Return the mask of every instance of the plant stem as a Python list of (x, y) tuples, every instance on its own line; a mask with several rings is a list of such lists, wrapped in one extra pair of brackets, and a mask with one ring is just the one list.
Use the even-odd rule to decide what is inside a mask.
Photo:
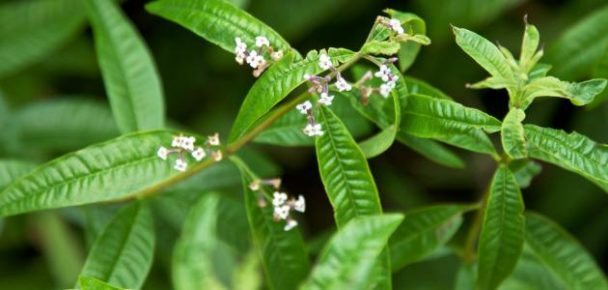
[(466, 264), (472, 264), (475, 259), (475, 248), (478, 237), (480, 233), (481, 227), (486, 206), (490, 191), (489, 187), (483, 194), (480, 207), (477, 210), (474, 217), (473, 222), (468, 232), (466, 237), (464, 250), (463, 259)]

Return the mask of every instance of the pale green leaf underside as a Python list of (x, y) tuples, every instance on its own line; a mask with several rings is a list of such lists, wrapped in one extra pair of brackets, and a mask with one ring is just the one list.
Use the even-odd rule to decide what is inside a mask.
[(413, 94), (408, 97), (406, 105), (403, 110), (403, 121), (401, 125), (402, 130), (407, 133), (417, 137), (435, 139), (462, 148), (477, 152), (495, 155), (496, 152), (491, 142), (485, 132), (493, 133), (500, 130), (501, 122), (479, 110), (466, 107), (458, 103), (448, 100), (434, 98), (422, 95)]
[(493, 76), (502, 79), (509, 80), (513, 78), (513, 73), (506, 59), (496, 45), (479, 35), (473, 32), (463, 28), (453, 27), (453, 30), (456, 37), (456, 43), (472, 58), (481, 66)]
[[(173, 164), (176, 158), (174, 154), (167, 160), (161, 160), (157, 155), (157, 151), (160, 146), (169, 147), (175, 133), (167, 131), (154, 131), (152, 132), (132, 133), (106, 142), (97, 144), (63, 156), (39, 167), (36, 170), (16, 181), (0, 193), (0, 216), (13, 215), (33, 211), (63, 207), (125, 198), (139, 191), (155, 186), (179, 175), (180, 172), (173, 169)], [(194, 159), (186, 157), (191, 167), (195, 164)]]
[[(213, 260), (214, 255), (221, 251), (221, 248), (217, 245), (221, 243), (218, 237), (219, 199), (218, 195), (211, 193), (201, 198), (192, 208), (187, 216), (183, 226), (181, 235), (176, 244), (173, 252), (172, 271), (173, 284), (176, 290), (225, 289), (225, 288), (218, 279), (214, 269)], [(230, 257), (224, 255), (223, 260), (227, 263)]]
[(527, 107), (536, 97), (559, 97), (569, 99), (574, 105), (581, 106), (586, 105), (592, 102), (597, 95), (604, 91), (607, 83), (606, 79), (593, 79), (577, 83), (562, 81), (554, 77), (549, 76), (535, 79), (525, 86), (524, 95), (524, 101), (523, 108)]
[(575, 132), (567, 133), (561, 130), (540, 127), (533, 125), (524, 125), (526, 137), (529, 145), (529, 153), (530, 157), (548, 162), (574, 172), (588, 179), (596, 184), (608, 193), (608, 146), (604, 144), (599, 144), (588, 138)]
[(422, 260), (450, 240), (459, 228), (462, 222), (462, 214), (473, 207), (469, 205), (437, 205), (405, 212), (407, 218), (401, 224), (389, 240), (392, 272), (395, 272), (407, 265)]
[(164, 127), (164, 100), (161, 83), (153, 60), (142, 38), (117, 5), (113, 1), (101, 0), (86, 0), (89, 17), (95, 37), (96, 51), (106, 90), (118, 127), (123, 133), (141, 130), (160, 129)]
[(351, 290), (368, 289), (374, 280), (374, 268), (382, 251), (391, 235), (403, 219), (403, 215), (395, 214), (378, 215), (355, 218), (349, 222), (333, 236), (323, 251), (309, 278), (300, 289), (305, 290), (319, 289), (328, 290), (336, 290), (347, 289)]
[(235, 37), (239, 37), (249, 46), (255, 45), (255, 37), (260, 36), (264, 36), (268, 38), (271, 45), (275, 49), (289, 49), (290, 45), (279, 34), (262, 22), (244, 11), (235, 6), (228, 1), (220, 0), (207, 0), (203, 1), (195, 0), (159, 0), (146, 5), (146, 9), (151, 13), (162, 17), (177, 23), (209, 41), (232, 53), (235, 48)]
[(555, 278), (564, 283), (565, 289), (574, 290), (583, 290), (592, 289), (603, 290), (608, 289), (608, 283), (602, 270), (595, 262), (590, 254), (571, 236), (555, 223), (542, 216), (535, 214), (526, 214), (526, 231), (525, 236), (526, 242), (541, 262), (542, 261), (546, 268), (553, 272)]
[(502, 124), (501, 131), (501, 140), (504, 151), (513, 159), (519, 159), (527, 157), (527, 146), (524, 134), (524, 130), (522, 122), (526, 116), (523, 110), (516, 108), (511, 108), (505, 117)]
[(105, 228), (92, 247), (80, 276), (92, 277), (120, 287), (132, 289), (140, 289), (144, 282), (151, 266), (154, 252), (155, 237), (152, 216), (150, 212), (144, 204), (137, 202), (127, 206), (117, 213)]
[(305, 278), (308, 272), (309, 264), (308, 256), (306, 252), (306, 248), (298, 227), (288, 231), (284, 231), (285, 221), (275, 222), (273, 219), (273, 209), (270, 203), (264, 209), (259, 206), (259, 197), (271, 198), (270, 193), (263, 188), (258, 192), (252, 191), (249, 186), (253, 181), (259, 179), (239, 158), (230, 158), (236, 166), (240, 169), (243, 183), (243, 190), (245, 202), (250, 228), (253, 235), (254, 243), (259, 254), (262, 259), (262, 262), (270, 289), (276, 290), (287, 289), (295, 289), (298, 284)]
[(41, 150), (58, 150), (62, 152), (79, 149), (92, 144), (110, 139), (118, 136), (119, 132), (109, 108), (101, 103), (81, 98), (76, 99), (59, 99), (36, 103), (25, 107), (15, 113), (11, 120), (15, 137), (23, 147)]
[(500, 165), (493, 178), (485, 208), (478, 248), (478, 272), (477, 289), (489, 290), (495, 289), (512, 273), (523, 250), (524, 238), (524, 204), (518, 184), (513, 174), (505, 165)]
[[(249, 91), (243, 102), (233, 125), (229, 138), (229, 142), (233, 142), (247, 132), (254, 123), (260, 119), (291, 92), (306, 81), (303, 75), (315, 75), (323, 72), (318, 63), (319, 55), (316, 51), (312, 51), (302, 60), (298, 60), (293, 53), (288, 54), (280, 61), (268, 69), (254, 84)], [(354, 56), (353, 52), (342, 49), (329, 49), (328, 54), (333, 60), (343, 62)]]
[(525, 188), (529, 186), (533, 178), (537, 175), (542, 171), (542, 166), (535, 161), (528, 159), (523, 159), (521, 160), (514, 160), (509, 163), (509, 168), (514, 175), (520, 187), (521, 188)]
[(16, 160), (4, 160), (0, 159), (0, 191), (22, 176), (31, 171), (37, 166), (31, 162)]
[(0, 6), (0, 59), (0, 78), (7, 76), (41, 60), (59, 48), (77, 33), (84, 24), (85, 16), (81, 2), (77, 0), (31, 0), (27, 1), (15, 1), (4, 3)]

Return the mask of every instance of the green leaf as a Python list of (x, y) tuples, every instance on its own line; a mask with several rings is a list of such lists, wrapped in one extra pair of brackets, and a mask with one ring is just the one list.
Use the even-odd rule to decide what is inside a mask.
[[(40, 210), (85, 204), (126, 198), (138, 193), (158, 187), (162, 187), (169, 182), (189, 176), (192, 172), (181, 173), (173, 168), (173, 163), (177, 156), (171, 155), (168, 160), (161, 160), (156, 154), (160, 146), (170, 146), (173, 136), (178, 133), (167, 131), (153, 131), (128, 134), (106, 142), (97, 144), (63, 156), (41, 166), (29, 174), (14, 182), (0, 193), (0, 216), (5, 216)], [(193, 167), (195, 163), (194, 159), (186, 158), (187, 162)]]
[(557, 224), (537, 214), (526, 214), (526, 228), (525, 237), (527, 245), (532, 249), (534, 253), (555, 276), (566, 285), (566, 289), (578, 290), (593, 289), (601, 290), (608, 289), (608, 284), (604, 275), (601, 269), (594, 261), (592, 256), (571, 236)]
[[(323, 71), (318, 64), (319, 54), (315, 51), (311, 51), (304, 60), (294, 61), (296, 59), (294, 54), (289, 54), (284, 57), (277, 63), (269, 68), (253, 85), (244, 100), (232, 128), (229, 138), (230, 144), (246, 133), (254, 123), (260, 119), (291, 92), (306, 81), (304, 75), (315, 75)], [(343, 62), (355, 56), (353, 52), (343, 49), (330, 49), (327, 53), (334, 61)]]
[(377, 156), (388, 150), (393, 143), (396, 137), (397, 132), (399, 128), (392, 125), (358, 144), (365, 157), (369, 159)]
[(447, 100), (434, 98), (422, 95), (413, 94), (408, 96), (407, 103), (403, 110), (403, 116), (404, 120), (401, 124), (401, 129), (405, 132), (414, 136), (424, 138), (431, 138), (459, 147), (473, 151), (493, 155), (497, 154), (491, 142), (485, 132), (493, 133), (500, 130), (500, 122), (491, 116), (479, 110), (466, 107), (458, 103)]
[(152, 57), (143, 40), (133, 25), (126, 17), (114, 1), (100, 0), (86, 0), (88, 14), (92, 25), (95, 38), (96, 50), (105, 86), (116, 122), (119, 128), (123, 133), (140, 130), (159, 129), (164, 127), (164, 100), (161, 83)]
[(531, 81), (538, 78), (545, 77), (547, 74), (552, 68), (552, 66), (548, 64), (542, 63), (537, 63), (528, 73), (528, 80)]
[(539, 259), (536, 258), (529, 246), (525, 246), (524, 251), (518, 262), (518, 263), (512, 275), (506, 279), (499, 289), (502, 290), (510, 290), (514, 289), (523, 290), (552, 289), (550, 290), (567, 290), (564, 286)]
[(445, 94), (445, 93), (422, 80), (418, 79), (408, 76), (404, 76), (403, 79), (405, 82), (407, 88), (408, 94), (415, 94), (424, 95), (435, 98), (451, 100), (452, 98)]
[[(296, 110), (291, 110), (276, 121), (254, 139), (255, 142), (260, 143), (284, 146), (314, 146), (315, 139), (305, 135), (302, 131), (308, 121), (306, 117)], [(343, 120), (349, 131), (355, 138), (367, 135), (372, 129), (372, 124), (369, 122), (354, 109), (352, 107), (346, 97), (337, 94), (333, 101), (332, 109), (341, 120)]]
[(523, 110), (516, 108), (511, 108), (504, 119), (501, 128), (501, 141), (506, 154), (514, 159), (519, 159), (526, 158), (528, 153), (527, 150), (527, 146), (524, 134), (524, 130), (522, 122), (526, 116)]
[(147, 207), (139, 202), (134, 202), (121, 210), (108, 224), (91, 249), (80, 276), (92, 277), (123, 288), (140, 289), (144, 282), (151, 266), (154, 252), (155, 237), (152, 217)]
[(539, 45), (540, 37), (538, 30), (535, 26), (530, 24), (526, 23), (525, 30), (522, 42), (521, 50), (520, 54), (519, 63), (520, 67), (523, 67), (526, 72), (533, 67), (534, 67), (535, 63), (531, 61), (535, 55)]
[(259, 20), (237, 7), (227, 1), (221, 0), (207, 0), (203, 1), (193, 0), (158, 0), (150, 3), (146, 5), (146, 9), (151, 13), (162, 17), (177, 23), (209, 41), (232, 53), (235, 47), (235, 38), (240, 37), (243, 41), (249, 45), (254, 45), (256, 36), (264, 36), (268, 38), (271, 45), (274, 49), (283, 50), (289, 49), (289, 44), (275, 31)]
[(412, 13), (407, 13), (398, 11), (391, 9), (386, 9), (383, 11), (393, 18), (400, 20), (402, 26), (408, 34), (414, 34), (414, 37), (427, 38), (422, 40), (429, 42), (419, 43), (409, 41), (402, 43), (398, 55), (400, 71), (405, 72), (414, 62), (420, 50), (421, 44), (426, 45), (430, 44), (430, 39), (425, 36), (426, 32), (426, 25), (423, 19)]
[(270, 194), (264, 187), (257, 192), (252, 191), (249, 186), (254, 180), (259, 180), (241, 160), (235, 157), (231, 157), (231, 161), (240, 169), (243, 182), (245, 204), (249, 221), (250, 227), (252, 231), (254, 243), (260, 255), (270, 289), (280, 290), (281, 289), (296, 289), (296, 287), (306, 276), (308, 272), (309, 263), (305, 245), (302, 236), (297, 228), (285, 232), (283, 222), (275, 222), (273, 219), (273, 210), (271, 206), (267, 206), (263, 208), (259, 206), (259, 202), (260, 198), (271, 199)]
[(454, 235), (462, 224), (462, 214), (474, 207), (467, 205), (437, 205), (424, 208), (417, 209), (404, 213), (407, 217), (394, 233), (389, 242), (390, 248), (391, 263), (392, 271), (395, 272), (407, 265), (421, 260), (425, 258), (447, 243)]
[(399, 43), (394, 41), (383, 41), (371, 40), (373, 41), (366, 42), (361, 49), (361, 53), (365, 54), (382, 55), (390, 56), (395, 54), (399, 51), (401, 47)]
[(608, 146), (604, 144), (599, 144), (584, 136), (575, 132), (569, 134), (561, 130), (540, 127), (532, 125), (524, 125), (526, 137), (530, 148), (528, 148), (530, 157), (548, 162), (574, 172), (584, 177), (598, 185), (606, 192), (608, 192)]
[(81, 276), (80, 278), (79, 276), (79, 284), (82, 290), (128, 290), (122, 288), (116, 287), (102, 281), (94, 278)]
[(77, 34), (84, 24), (85, 16), (81, 2), (77, 0), (30, 0), (28, 1), (15, 1), (3, 3), (0, 7), (0, 45), (0, 78), (13, 74), (26, 67), (42, 60), (59, 48)]
[(534, 161), (527, 159), (523, 160), (514, 160), (509, 163), (509, 168), (514, 175), (518, 183), (520, 188), (527, 188), (530, 184), (533, 178), (539, 174), (542, 169), (541, 165)]
[(453, 26), (453, 31), (456, 37), (456, 43), (472, 58), (481, 66), (493, 76), (507, 81), (512, 80), (514, 76), (513, 72), (508, 63), (507, 60), (496, 46), (486, 39), (475, 33), (466, 29)]
[(559, 97), (569, 99), (574, 105), (581, 106), (589, 104), (594, 100), (595, 96), (601, 93), (605, 88), (608, 82), (606, 79), (593, 79), (578, 83), (568, 82), (562, 81), (554, 77), (549, 76), (535, 79), (525, 86), (523, 99), (524, 101), (523, 108), (526, 108), (536, 97)]
[(461, 158), (443, 145), (433, 140), (429, 139), (417, 138), (401, 131), (397, 135), (396, 140), (432, 161), (445, 166), (455, 168), (464, 168), (465, 164)]
[(37, 166), (34, 164), (29, 162), (17, 160), (0, 160), (0, 191), (27, 173), (33, 170)]
[(391, 235), (403, 219), (403, 215), (395, 214), (379, 215), (358, 217), (349, 222), (333, 236), (323, 251), (309, 278), (300, 289), (304, 290), (317, 289), (337, 290), (342, 289), (369, 289), (375, 279), (374, 274), (375, 266), (382, 251)]
[(500, 165), (496, 172), (492, 181), (485, 207), (478, 248), (478, 272), (477, 289), (491, 290), (496, 288), (512, 273), (523, 250), (524, 238), (524, 203), (515, 177), (505, 165)]
[[(382, 209), (377, 188), (364, 155), (355, 141), (346, 129), (344, 125), (330, 109), (322, 106), (318, 111), (318, 119), (324, 130), (324, 134), (316, 139), (316, 152), (320, 175), (327, 195), (334, 211), (334, 217), (339, 229), (349, 221), (356, 217), (382, 213)], [(390, 288), (390, 274), (389, 257), (385, 251), (378, 266), (380, 272), (379, 277), (380, 288)]]
[(207, 194), (200, 199), (193, 207), (185, 220), (181, 235), (176, 244), (173, 254), (173, 263), (172, 270), (173, 283), (176, 290), (218, 289), (226, 289), (217, 276), (216, 270), (213, 263), (214, 258), (222, 254), (222, 258), (226, 263), (230, 258), (220, 246), (221, 242), (218, 236), (218, 226), (220, 197), (215, 194)]
[(588, 75), (594, 64), (599, 62), (600, 59), (608, 49), (608, 5), (595, 11), (572, 26), (561, 35), (557, 40), (553, 42), (548, 51), (547, 56), (548, 62), (555, 66), (554, 72), (557, 76), (569, 79), (576, 79)]
[(110, 109), (98, 102), (84, 99), (58, 99), (33, 104), (25, 107), (14, 114), (11, 123), (15, 131), (15, 137), (23, 147), (45, 151), (52, 151), (56, 150), (64, 152), (79, 149), (88, 145), (110, 139), (118, 136), (119, 132), (114, 121)]

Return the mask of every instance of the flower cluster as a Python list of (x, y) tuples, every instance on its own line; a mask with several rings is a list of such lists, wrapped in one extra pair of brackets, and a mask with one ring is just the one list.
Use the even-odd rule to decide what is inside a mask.
[[(290, 215), (293, 210), (304, 214), (306, 207), (304, 196), (299, 195), (297, 199), (293, 198), (290, 199), (286, 193), (279, 190), (280, 188), (281, 180), (277, 178), (274, 179), (262, 180), (257, 180), (251, 183), (248, 187), (253, 191), (258, 192), (262, 185), (270, 185), (275, 189), (272, 200), (273, 210), (273, 219), (277, 222), (283, 220), (287, 221), (284, 227), (284, 231), (289, 231), (298, 225), (298, 222)], [(258, 197), (258, 203), (260, 207), (266, 207), (266, 199), (263, 193), (260, 193)]]
[(384, 97), (387, 98), (390, 94), (390, 92), (394, 89), (396, 85), (396, 81), (397, 81), (399, 77), (392, 73), (390, 69), (385, 63), (380, 66), (380, 70), (375, 73), (374, 76), (381, 79), (383, 82), (379, 89), (379, 93)]
[(255, 48), (249, 51), (247, 45), (240, 37), (236, 37), (235, 40), (236, 46), (234, 51), (236, 55), (235, 60), (242, 65), (246, 62), (250, 67), (254, 69), (253, 76), (258, 77), (271, 64), (267, 59), (268, 56), (271, 61), (278, 61), (283, 57), (283, 53), (281, 50), (275, 51), (266, 37), (257, 35), (255, 43)]
[(207, 151), (211, 151), (212, 158), (216, 161), (221, 161), (223, 157), (222, 152), (216, 147), (220, 146), (219, 134), (215, 133), (214, 135), (209, 136), (205, 144), (206, 150), (201, 147), (195, 147), (196, 138), (191, 136), (190, 137), (181, 135), (173, 137), (170, 149), (163, 146), (160, 147), (157, 152), (157, 156), (163, 160), (167, 160), (168, 156), (173, 153), (177, 153), (178, 157), (173, 168), (182, 172), (186, 171), (188, 164), (186, 161), (185, 156), (189, 154), (197, 161), (203, 160), (207, 155)]

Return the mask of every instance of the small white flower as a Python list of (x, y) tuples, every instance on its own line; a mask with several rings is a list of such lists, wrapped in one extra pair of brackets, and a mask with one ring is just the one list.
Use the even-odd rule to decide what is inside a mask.
[(310, 81), (313, 77), (309, 74), (305, 74), (304, 77), (305, 80)]
[(388, 66), (383, 64), (383, 65), (380, 66), (380, 70), (373, 75), (381, 79), (385, 82), (390, 81), (393, 76), (393, 75), (389, 67)]
[(284, 231), (288, 231), (292, 229), (298, 225), (298, 222), (296, 220), (292, 219), (288, 219), (286, 222), (286, 225), (284, 227)]
[(223, 159), (223, 155), (221, 151), (217, 150), (219, 151), (213, 151), (211, 154), (213, 159), (217, 162), (221, 161)]
[(392, 83), (390, 82), (388, 83), (384, 83), (381, 85), (379, 90), (381, 95), (386, 98), (389, 96), (394, 86), (391, 86)]
[(191, 154), (193, 158), (195, 158), (196, 161), (201, 161), (206, 156), (206, 152), (201, 147), (197, 147)]
[(241, 65), (243, 64), (246, 57), (246, 55), (244, 54), (236, 54), (235, 59), (237, 62), (238, 63)]
[(299, 212), (305, 212), (305, 208), (306, 208), (305, 204), (305, 200), (303, 196), (301, 195), (299, 195), (297, 200), (294, 201), (293, 206), (294, 210), (298, 211)]
[(252, 191), (256, 191), (260, 189), (260, 181), (258, 180), (254, 180), (256, 181), (251, 182), (249, 186), (249, 187)]
[(252, 50), (249, 54), (246, 59), (246, 62), (254, 69), (265, 65), (266, 63), (266, 61), (263, 56), (258, 54), (257, 51), (253, 50)]
[(321, 97), (318, 102), (323, 105), (328, 106), (329, 106), (332, 104), (334, 97), (333, 95), (328, 95), (328, 93), (324, 92), (322, 94), (321, 92)]
[(269, 40), (266, 37), (262, 36), (257, 36), (256, 39), (256, 45), (257, 47), (270, 46)]
[(236, 37), (235, 39), (236, 45), (235, 50), (235, 54), (243, 54), (245, 53), (247, 49), (247, 45), (240, 39), (242, 38)]
[(162, 146), (158, 149), (157, 153), (158, 157), (159, 157), (164, 160), (166, 160), (169, 153), (168, 149)]
[(277, 61), (281, 59), (282, 59), (283, 55), (283, 51), (281, 50), (277, 51), (276, 51), (271, 54), (271, 56), (272, 60)]
[(208, 136), (208, 140), (207, 141), (209, 145), (215, 146), (219, 146), (220, 144), (219, 133), (215, 133), (214, 135)]
[(172, 142), (171, 146), (173, 147), (177, 147), (181, 148), (183, 143), (183, 136), (174, 136), (172, 140)]
[(274, 208), (274, 214), (277, 219), (284, 220), (288, 218), (289, 214), (291, 208), (289, 206), (285, 205), (281, 206), (279, 206)]
[(402, 26), (401, 27), (401, 22), (397, 19), (394, 18), (389, 20), (388, 25), (390, 28), (398, 34), (403, 34), (404, 32), (404, 30)]
[(175, 169), (182, 172), (186, 171), (187, 167), (187, 163), (183, 160), (181, 159), (177, 159), (175, 163), (174, 169)]
[(323, 70), (327, 70), (334, 66), (333, 65), (331, 61), (331, 58), (325, 53), (321, 53), (319, 59), (319, 65)]
[(343, 78), (342, 77), (338, 77), (336, 82), (335, 84), (338, 90), (338, 91), (342, 92), (343, 91), (350, 91), (352, 90), (352, 86)]
[(272, 202), (275, 207), (281, 206), (287, 201), (288, 197), (286, 193), (282, 192), (275, 191), (273, 195), (273, 200)]
[(182, 141), (181, 148), (190, 151), (194, 150), (194, 144), (196, 140), (195, 137), (182, 137)]
[(303, 130), (303, 131), (306, 135), (311, 137), (316, 136), (321, 136), (325, 133), (322, 130), (321, 124), (308, 124)]
[(312, 103), (310, 101), (306, 101), (302, 103), (297, 105), (296, 108), (301, 113), (306, 115), (308, 112), (312, 107)]

